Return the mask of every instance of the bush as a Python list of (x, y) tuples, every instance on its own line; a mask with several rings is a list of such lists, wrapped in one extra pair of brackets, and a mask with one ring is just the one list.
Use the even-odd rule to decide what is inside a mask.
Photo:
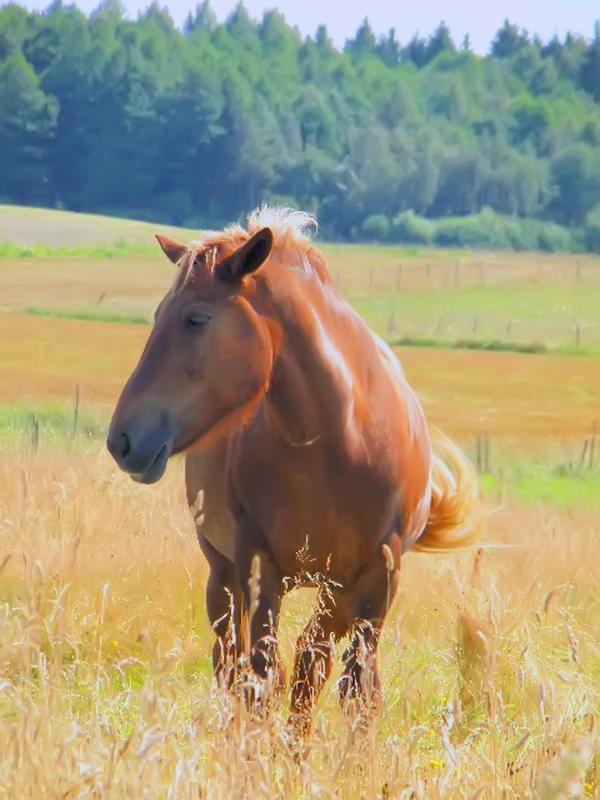
[(547, 252), (572, 252), (578, 249), (576, 237), (573, 232), (568, 229), (554, 223), (546, 223), (540, 225), (538, 240), (538, 245), (539, 249)]
[(428, 245), (432, 244), (435, 238), (436, 230), (435, 222), (419, 216), (415, 214), (412, 210), (408, 210), (399, 214), (392, 222), (391, 229), (391, 236), (395, 241)]
[(480, 247), (502, 249), (509, 246), (505, 237), (494, 231), (488, 226), (487, 231), (485, 224), (483, 224), (480, 216), (475, 215), (466, 217), (452, 217), (441, 219), (437, 221), (435, 243), (442, 246), (451, 247)]
[(388, 239), (390, 231), (390, 224), (389, 219), (384, 215), (379, 214), (375, 215), (371, 215), (364, 220), (361, 226), (361, 233), (366, 237), (371, 240), (378, 242), (386, 241)]
[(585, 249), (590, 252), (600, 253), (600, 205), (598, 205), (588, 215), (583, 233), (583, 237)]
[(501, 216), (488, 209), (484, 209), (480, 214), (466, 217), (450, 217), (438, 220), (436, 224), (435, 245), (450, 247), (475, 247), (484, 249), (541, 250), (548, 252), (574, 252), (581, 249), (578, 232), (554, 223), (522, 218)]

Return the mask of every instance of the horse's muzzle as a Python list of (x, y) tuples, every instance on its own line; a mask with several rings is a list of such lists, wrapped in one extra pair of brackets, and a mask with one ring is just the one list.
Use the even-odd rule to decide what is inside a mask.
[(129, 474), (132, 479), (138, 483), (151, 484), (156, 482), (164, 475), (168, 460), (171, 454), (173, 442), (172, 438), (168, 433), (165, 425), (161, 425), (152, 431), (145, 431), (135, 430), (135, 425), (127, 428), (117, 428), (112, 425), (105, 445), (120, 469)]

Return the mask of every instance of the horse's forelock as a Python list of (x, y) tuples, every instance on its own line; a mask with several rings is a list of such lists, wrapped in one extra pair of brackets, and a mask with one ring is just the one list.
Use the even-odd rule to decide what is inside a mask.
[[(209, 269), (213, 269), (217, 262), (231, 255), (260, 230), (266, 227), (271, 229), (274, 241), (271, 255), (280, 265), (315, 273), (321, 280), (326, 281), (328, 277), (323, 257), (317, 254), (312, 241), (311, 232), (319, 227), (315, 217), (307, 213), (284, 207), (263, 205), (249, 214), (246, 229), (238, 224), (229, 225), (221, 231), (206, 231), (200, 240), (193, 242), (194, 253), (205, 257)], [(193, 269), (194, 258), (190, 258), (188, 269)], [(214, 253), (214, 260), (210, 264), (209, 254)]]

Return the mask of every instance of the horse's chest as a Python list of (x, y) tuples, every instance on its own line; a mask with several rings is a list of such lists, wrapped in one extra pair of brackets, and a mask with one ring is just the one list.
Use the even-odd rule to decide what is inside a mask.
[(244, 492), (245, 505), (250, 506), (252, 515), (259, 523), (270, 549), (283, 571), (289, 574), (308, 574), (329, 571), (340, 576), (354, 573), (357, 565), (385, 534), (397, 503), (395, 486), (369, 467), (315, 461), (300, 468), (282, 467), (278, 471), (252, 474)]

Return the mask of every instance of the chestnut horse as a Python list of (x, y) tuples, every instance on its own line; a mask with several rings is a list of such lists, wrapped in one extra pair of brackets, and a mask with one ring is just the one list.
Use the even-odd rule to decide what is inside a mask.
[(206, 598), (208, 617), (217, 637), (212, 658), (216, 676), (230, 686), (243, 656), (254, 681), (268, 698), (269, 677), (284, 680), (275, 636), (282, 597), (288, 589), (299, 584), (319, 585), (317, 609), (298, 641), (291, 692), (292, 720), (307, 733), (316, 699), (330, 672), (334, 642), (350, 634), (339, 687), (342, 701), (377, 710), (380, 687), (375, 657), (382, 625), (398, 587), (401, 555), (408, 550), (441, 552), (469, 547), (479, 538), (476, 479), (472, 465), (457, 447), (443, 436), (435, 456), (424, 413), (392, 352), (337, 293), (322, 254), (313, 246), (309, 234), (314, 218), (296, 211), (263, 207), (249, 215), (247, 230), (237, 225), (208, 235), (190, 249), (163, 236), (156, 236), (166, 256), (179, 267), (172, 287), (157, 307), (155, 323), (139, 362), (123, 390), (110, 425), (107, 446), (119, 467), (139, 483), (152, 484), (161, 478), (171, 455), (184, 452), (187, 499), (195, 520), (199, 544), (210, 568)]

